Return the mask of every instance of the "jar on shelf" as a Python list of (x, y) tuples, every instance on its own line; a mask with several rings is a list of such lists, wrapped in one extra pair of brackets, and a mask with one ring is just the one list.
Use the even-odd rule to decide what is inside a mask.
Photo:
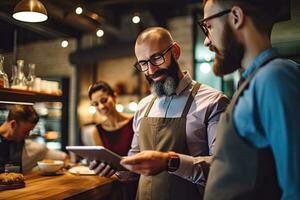
[(3, 67), (4, 61), (4, 57), (1, 53), (0, 56), (0, 87), (8, 88), (9, 87), (9, 83), (7, 74), (5, 72)]
[(29, 64), (28, 65), (29, 70), (28, 75), (26, 81), (27, 86), (28, 90), (32, 90), (34, 89), (35, 79), (36, 79), (35, 72), (35, 67), (36, 65), (31, 63)]
[(11, 88), (17, 89), (21, 89), (26, 90), (27, 88), (26, 81), (26, 77), (25, 77), (23, 69), (24, 69), (24, 60), (17, 60), (17, 66), (16, 70), (15, 75), (13, 78), (13, 82), (12, 83)]

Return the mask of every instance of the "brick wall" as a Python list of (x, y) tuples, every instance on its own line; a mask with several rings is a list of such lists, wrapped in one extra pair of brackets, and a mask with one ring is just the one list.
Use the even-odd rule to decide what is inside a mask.
[(193, 42), (192, 38), (193, 34), (192, 25), (193, 22), (192, 17), (188, 16), (184, 16), (186, 17), (180, 17), (174, 18), (168, 22), (168, 28), (171, 33), (173, 36), (175, 41), (176, 41), (180, 44), (181, 48), (181, 55), (179, 59), (179, 63), (183, 71), (184, 70), (188, 70), (191, 75), (193, 78)]

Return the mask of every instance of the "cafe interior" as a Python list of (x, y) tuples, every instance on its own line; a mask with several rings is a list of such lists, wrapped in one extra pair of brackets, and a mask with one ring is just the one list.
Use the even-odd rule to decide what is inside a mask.
[[(181, 55), (179, 61), (182, 70), (188, 70), (193, 79), (223, 92), (230, 98), (236, 89), (240, 75), (239, 71), (221, 78), (215, 76), (212, 70), (214, 59), (214, 53), (210, 52), (203, 44), (205, 36), (197, 25), (197, 20), (203, 17), (200, 0), (41, 0), (10, 0), (0, 2), (0, 97), (0, 124), (5, 121), (11, 105), (19, 104), (24, 105), (33, 105), (39, 116), (39, 121), (27, 138), (50, 149), (62, 151), (68, 153), (65, 146), (76, 145), (93, 145), (91, 130), (95, 125), (104, 121), (105, 117), (98, 113), (90, 101), (88, 94), (90, 85), (100, 80), (107, 82), (117, 94), (116, 111), (133, 116), (139, 101), (150, 93), (149, 85), (143, 74), (135, 69), (136, 58), (134, 54), (134, 46), (137, 35), (147, 27), (160, 26), (166, 27), (181, 46)], [(63, 199), (67, 198), (76, 199), (90, 198), (95, 199), (121, 199), (122, 192), (118, 180), (95, 176), (82, 176), (78, 173), (72, 174), (65, 171), (54, 176), (42, 176), (38, 168), (37, 172), (26, 176), (26, 185), (23, 189), (0, 191), (0, 199), (20, 199), (21, 197), (35, 199)], [(300, 2), (296, 0), (287, 1), (277, 13), (284, 13), (285, 17), (283, 21), (276, 23), (272, 33), (272, 45), (278, 48), (282, 55), (300, 63)], [(80, 159), (73, 154), (70, 159), (74, 162)], [(31, 12), (39, 13), (39, 15), (25, 15)], [(73, 184), (65, 184), (67, 179)], [(29, 11), (22, 14), (18, 15), (21, 11)]]

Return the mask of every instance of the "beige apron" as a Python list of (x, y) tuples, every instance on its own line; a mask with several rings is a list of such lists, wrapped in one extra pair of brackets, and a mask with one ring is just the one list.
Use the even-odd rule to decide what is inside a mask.
[[(163, 118), (147, 117), (156, 98), (153, 98), (148, 107), (145, 115), (141, 121), (139, 132), (139, 143), (141, 151), (148, 150), (155, 150), (165, 152), (172, 151), (183, 154), (189, 155), (186, 140), (186, 117), (196, 94), (201, 84), (197, 83), (193, 87), (191, 94), (190, 94), (182, 114), (180, 118)], [(170, 174), (165, 171), (157, 175), (153, 176), (145, 176), (141, 175), (137, 195), (137, 199), (142, 200), (164, 200), (201, 199), (201, 195), (197, 189), (196, 185), (191, 182), (184, 179), (173, 174)]]

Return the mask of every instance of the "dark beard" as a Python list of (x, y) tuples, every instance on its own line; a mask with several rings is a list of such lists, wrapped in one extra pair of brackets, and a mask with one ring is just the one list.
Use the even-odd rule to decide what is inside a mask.
[[(167, 69), (159, 69), (152, 75), (145, 76), (151, 86), (151, 92), (155, 94), (155, 95), (159, 97), (164, 96), (168, 96), (172, 95), (176, 93), (176, 89), (179, 83), (179, 80), (178, 73), (180, 69), (178, 64), (173, 57), (172, 55), (171, 58), (171, 62)], [(161, 80), (156, 82), (152, 79), (161, 75), (165, 77)]]
[(223, 45), (224, 49), (223, 51), (223, 55), (224, 56), (220, 55), (219, 49), (213, 48), (216, 53), (215, 59), (213, 67), (213, 70), (216, 76), (222, 76), (233, 72), (239, 68), (241, 67), (241, 62), (244, 55), (244, 49), (243, 45), (239, 42), (237, 40), (234, 33), (228, 23), (226, 23), (224, 28), (223, 39)]

